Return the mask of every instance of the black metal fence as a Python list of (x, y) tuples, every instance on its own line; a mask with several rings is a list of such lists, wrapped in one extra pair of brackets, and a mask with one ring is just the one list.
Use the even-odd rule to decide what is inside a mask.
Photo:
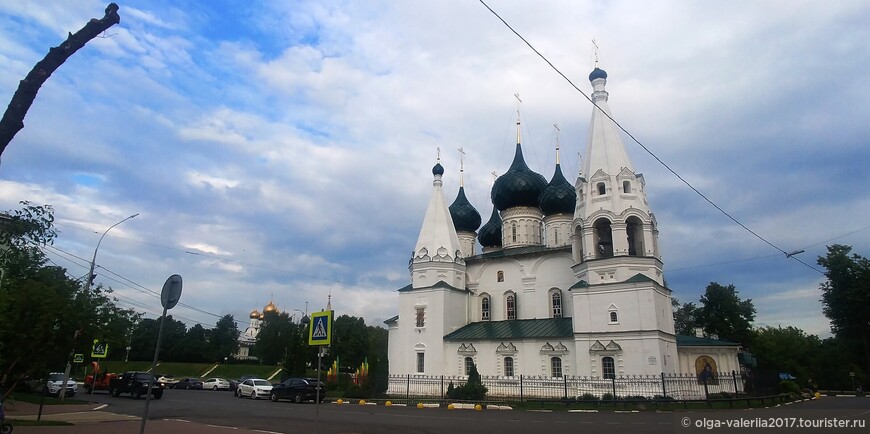
[[(566, 399), (578, 400), (641, 399), (651, 398), (684, 400), (707, 399), (718, 397), (736, 397), (744, 392), (743, 382), (738, 373), (733, 371), (709, 375), (681, 374), (635, 375), (619, 376), (612, 378), (581, 376), (548, 377), (544, 376), (517, 376), (513, 377), (481, 376), (482, 384), (487, 387), (487, 397), (496, 399), (515, 400)], [(466, 376), (390, 375), (387, 393), (392, 396), (408, 398), (444, 398), (451, 382), (456, 387), (463, 385), (468, 380)]]

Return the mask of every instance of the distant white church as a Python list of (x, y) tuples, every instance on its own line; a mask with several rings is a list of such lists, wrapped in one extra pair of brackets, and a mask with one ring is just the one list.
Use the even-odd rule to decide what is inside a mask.
[[(448, 208), (442, 192), (443, 167), (438, 162), (433, 169), (433, 191), (410, 263), (411, 284), (398, 290), (399, 314), (385, 322), (389, 328), (389, 368), (391, 374), (466, 375), (473, 363), (482, 375), (513, 377), (521, 374), (557, 377), (575, 375), (609, 378), (621, 375), (716, 372), (738, 370), (738, 344), (675, 334), (670, 290), (664, 286), (657, 222), (647, 201), (644, 178), (636, 172), (609, 113), (606, 72), (596, 67), (589, 77), (598, 109), (593, 108), (584, 163), (573, 187), (563, 175), (557, 154), (554, 174), (549, 182), (524, 162), (518, 119), (516, 152), (509, 170), (497, 179), (490, 193), (494, 207), (490, 220), (481, 227), (481, 215), (467, 200), (461, 178), (458, 196)], [(482, 245), (482, 252), (476, 252), (477, 241)]]

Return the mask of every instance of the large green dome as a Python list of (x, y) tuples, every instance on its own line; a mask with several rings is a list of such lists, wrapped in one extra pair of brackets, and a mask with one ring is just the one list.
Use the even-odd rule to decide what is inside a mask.
[(540, 206), (545, 216), (557, 214), (573, 214), (576, 204), (576, 191), (570, 184), (563, 175), (559, 164), (557, 164), (554, 174), (550, 182), (540, 197)]
[(524, 160), (520, 143), (517, 143), (515, 157), (511, 166), (507, 172), (496, 180), (491, 193), (492, 202), (499, 211), (519, 206), (540, 207), (539, 198), (547, 186), (547, 182), (544, 177), (528, 168)]
[(479, 241), (483, 247), (502, 247), (502, 221), (497, 209), (494, 207), (489, 221), (481, 227), (478, 237)]
[(457, 197), (453, 203), (449, 207), (449, 211), (455, 227), (456, 231), (474, 232), (481, 226), (481, 217), (479, 213), (470, 203), (466, 197), (464, 187), (460, 187)]

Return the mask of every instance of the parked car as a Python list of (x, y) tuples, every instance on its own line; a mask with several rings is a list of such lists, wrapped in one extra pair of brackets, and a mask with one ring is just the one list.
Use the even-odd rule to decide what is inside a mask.
[[(45, 387), (48, 394), (51, 395), (59, 396), (62, 386), (64, 374), (62, 373), (52, 372), (54, 373), (50, 373)], [(67, 381), (66, 390), (63, 396), (70, 397), (75, 395), (77, 391), (77, 382), (70, 378)]]
[(276, 402), (282, 399), (289, 399), (296, 403), (301, 403), (308, 400), (313, 401), (319, 398), (319, 403), (325, 399), (325, 390), (322, 382), (318, 382), (315, 378), (290, 378), (273, 386), (269, 395), (271, 401)]
[(270, 382), (264, 379), (254, 378), (256, 379), (249, 379), (245, 380), (239, 384), (235, 395), (240, 398), (245, 397), (249, 397), (252, 399), (264, 398), (269, 397), (271, 390), (273, 386)]
[(230, 380), (230, 390), (232, 391), (236, 391), (239, 384), (244, 381), (248, 379), (253, 379), (258, 377), (256, 375), (246, 374), (247, 375), (243, 375), (237, 380)]
[(149, 384), (151, 385), (150, 391), (154, 399), (160, 399), (163, 394), (165, 386), (157, 381), (156, 376), (148, 372), (129, 371), (123, 373), (120, 377), (111, 379), (109, 383), (109, 392), (113, 397), (117, 397), (124, 393), (128, 393), (137, 399), (149, 393)]
[(177, 389), (183, 389), (185, 390), (194, 389), (203, 390), (203, 383), (201, 380), (193, 378), (185, 378), (175, 383), (174, 388)]
[(179, 380), (168, 374), (158, 374), (157, 382), (163, 384), (165, 388), (173, 388), (174, 386)]
[(203, 389), (220, 390), (230, 390), (230, 382), (222, 378), (209, 378), (204, 381), (202, 385)]

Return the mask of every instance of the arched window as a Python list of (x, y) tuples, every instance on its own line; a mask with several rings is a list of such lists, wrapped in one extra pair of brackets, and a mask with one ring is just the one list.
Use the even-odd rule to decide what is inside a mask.
[(618, 321), (618, 315), (617, 311), (613, 310), (612, 309), (609, 313), (610, 322), (613, 323), (617, 323)]
[(497, 282), (503, 282), (504, 280), (504, 272), (502, 271), (498, 271), (497, 274)]
[(517, 240), (517, 226), (515, 222), (512, 222), (511, 224), (512, 236), (512, 242), (516, 242)]
[(488, 295), (484, 295), (481, 299), (481, 319), (485, 321), (490, 320), (490, 299)]
[(607, 356), (601, 359), (602, 370), (602, 374), (603, 378), (608, 379), (615, 379), (615, 365), (613, 357)]
[(600, 181), (597, 185), (597, 189), (598, 193), (599, 196), (604, 195), (606, 194), (606, 190), (605, 183), (601, 182)]
[(626, 180), (626, 181), (623, 182), (623, 192), (629, 194), (627, 193), (631, 193), (631, 186), (630, 182)]
[(506, 320), (515, 320), (517, 317), (516, 301), (516, 297), (514, 293), (509, 293), (506, 297)]
[(643, 224), (637, 217), (633, 216), (626, 220), (626, 231), (628, 246), (628, 254), (632, 256), (644, 255), (643, 232)]
[(474, 365), (474, 362), (472, 357), (465, 357), (464, 361), (464, 365), (465, 375), (470, 375), (471, 372)]
[(504, 375), (508, 377), (513, 377), (514, 375), (514, 359), (511, 357), (505, 357), (504, 360)]
[(551, 373), (552, 377), (561, 378), (562, 376), (562, 362), (560, 357), (551, 357)]
[(601, 218), (594, 223), (596, 248), (596, 258), (605, 258), (613, 256), (613, 248), (611, 222), (607, 218)]
[(552, 314), (553, 318), (562, 318), (562, 298), (561, 293), (558, 289), (552, 292), (551, 296)]
[(555, 227), (553, 231), (554, 237), (554, 244), (557, 245), (558, 245), (559, 241), (558, 234), (558, 229), (556, 228)]

